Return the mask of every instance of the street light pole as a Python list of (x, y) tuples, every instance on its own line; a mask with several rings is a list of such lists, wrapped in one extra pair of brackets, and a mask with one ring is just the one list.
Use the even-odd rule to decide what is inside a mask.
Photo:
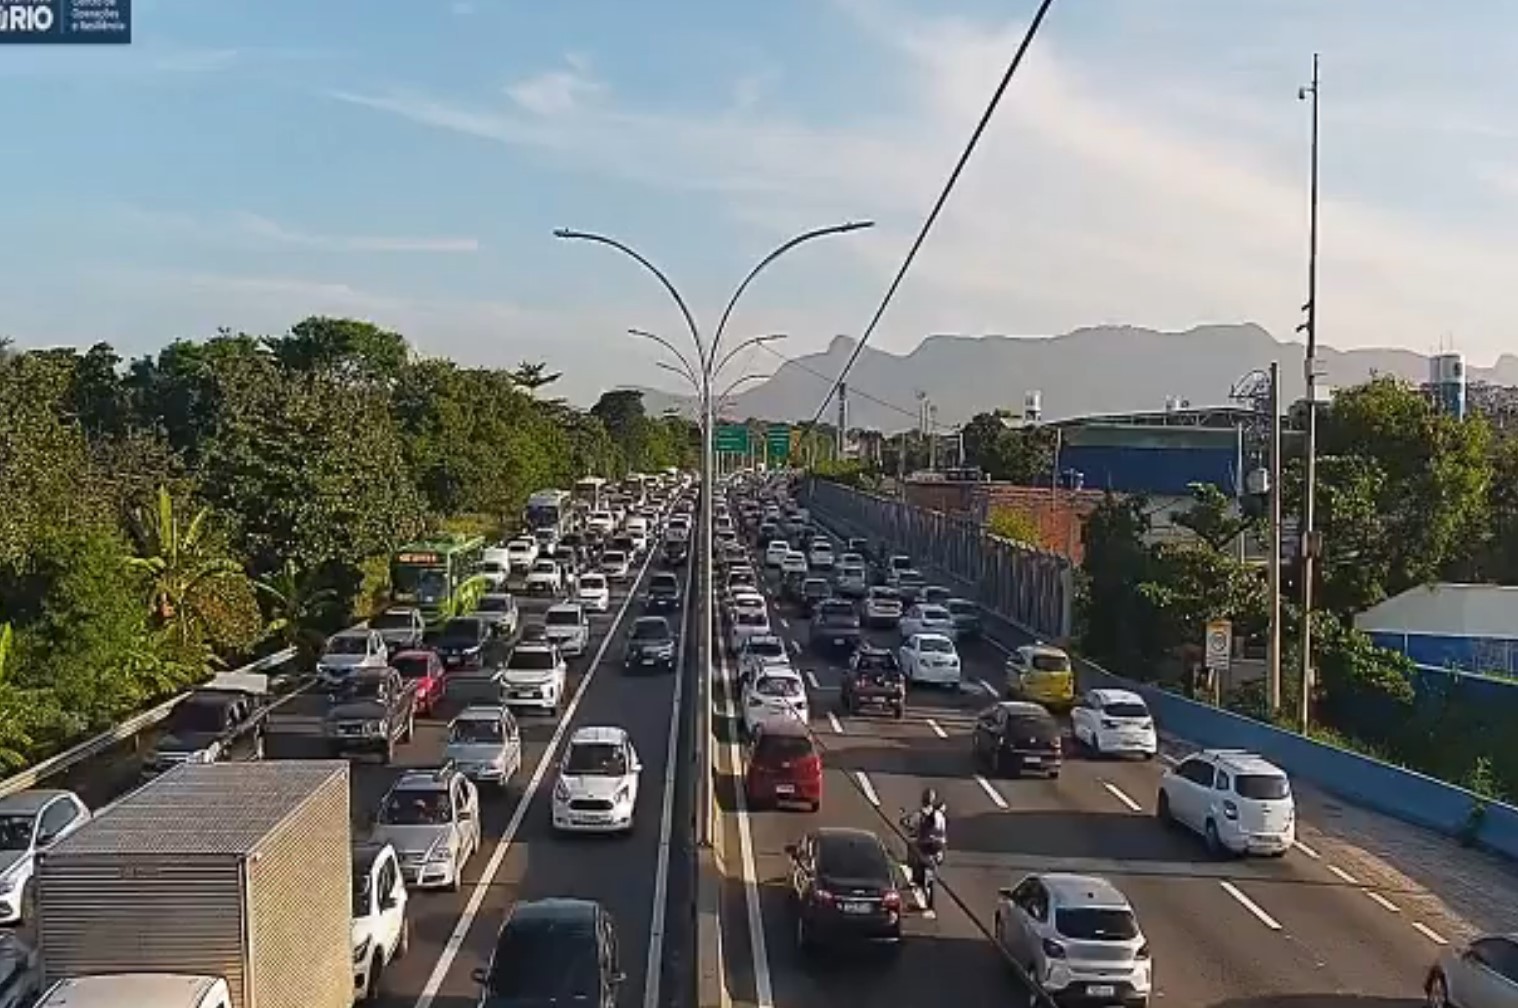
[(1308, 290), (1303, 328), (1306, 335), (1304, 371), (1307, 397), (1306, 450), (1300, 546), (1302, 591), (1301, 636), (1301, 682), (1298, 717), (1301, 731), (1305, 734), (1310, 726), (1313, 681), (1312, 618), (1315, 561), (1318, 548), (1315, 519), (1317, 432), (1317, 269), (1319, 190), (1319, 55), (1314, 53), (1311, 83), (1299, 90), (1299, 100), (1311, 100)]
[(1268, 626), (1269, 635), (1267, 661), (1268, 708), (1272, 719), (1279, 715), (1282, 703), (1281, 656), (1281, 597), (1282, 499), (1282, 431), (1279, 362), (1272, 362), (1270, 366), (1269, 422), (1270, 426), (1269, 488), (1270, 556), (1268, 568), (1268, 591), (1269, 595)]

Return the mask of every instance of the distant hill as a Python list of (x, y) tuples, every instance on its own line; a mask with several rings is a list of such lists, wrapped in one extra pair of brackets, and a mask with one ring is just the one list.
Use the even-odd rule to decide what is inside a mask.
[[(921, 390), (936, 404), (939, 425), (961, 424), (975, 414), (999, 408), (1020, 412), (1026, 391), (1040, 390), (1046, 420), (1098, 413), (1162, 409), (1168, 396), (1189, 400), (1193, 406), (1225, 404), (1234, 382), (1252, 370), (1280, 362), (1284, 397), (1288, 402), (1303, 395), (1302, 343), (1282, 343), (1257, 324), (1202, 325), (1183, 332), (1162, 332), (1127, 326), (1089, 327), (1056, 337), (930, 336), (908, 355), (898, 355), (866, 347), (849, 376), (850, 425), (893, 431), (915, 425), (916, 391)], [(855, 345), (852, 339), (838, 336), (824, 353), (807, 355), (782, 364), (772, 378), (733, 398), (729, 416), (809, 420)], [(1330, 387), (1357, 385), (1375, 374), (1392, 374), (1418, 383), (1428, 380), (1428, 357), (1410, 351), (1382, 348), (1343, 351), (1321, 347)], [(1468, 368), (1469, 381), (1518, 386), (1518, 357), (1506, 354), (1491, 368)], [(650, 414), (672, 408), (692, 413), (689, 399), (650, 389), (644, 399)], [(826, 420), (836, 417), (836, 399), (828, 408)]]

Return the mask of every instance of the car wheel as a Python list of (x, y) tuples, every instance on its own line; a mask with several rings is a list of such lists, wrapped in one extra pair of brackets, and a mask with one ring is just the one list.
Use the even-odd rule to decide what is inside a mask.
[(363, 1002), (372, 1004), (378, 1000), (380, 995), (380, 982), (383, 966), (381, 957), (376, 953), (371, 963), (367, 984), (363, 996)]
[(1441, 972), (1435, 972), (1429, 979), (1426, 989), (1426, 1002), (1429, 1008), (1448, 1008), (1451, 1003), (1449, 999), (1446, 979)]
[(1170, 805), (1170, 801), (1166, 792), (1162, 790), (1158, 793), (1156, 809), (1156, 817), (1162, 824), (1167, 825), (1173, 824), (1174, 820)]
[(1221, 856), (1227, 853), (1222, 843), (1215, 821), (1209, 818), (1205, 825), (1205, 841), (1210, 852), (1216, 856)]

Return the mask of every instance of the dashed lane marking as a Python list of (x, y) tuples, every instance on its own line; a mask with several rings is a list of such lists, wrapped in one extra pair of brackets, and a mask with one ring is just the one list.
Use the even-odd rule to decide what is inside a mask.
[(815, 674), (811, 669), (805, 672), (806, 681), (811, 689), (818, 690), (822, 688)]
[(1219, 883), (1221, 888), (1225, 891), (1269, 929), (1273, 931), (1280, 931), (1283, 927), (1262, 908), (1249, 897), (1229, 881), (1224, 880)]
[(987, 778), (977, 773), (974, 777), (976, 782), (997, 807), (1002, 810), (1007, 810), (1009, 806), (1007, 802)]
[(977, 679), (976, 681), (980, 688), (987, 694), (993, 697), (999, 696), (999, 691), (984, 679)]
[(1295, 848), (1313, 860), (1321, 860), (1321, 855), (1311, 847), (1298, 840), (1292, 844)]
[(1328, 870), (1342, 881), (1350, 885), (1358, 886), (1361, 884), (1358, 879), (1346, 871), (1335, 865), (1327, 865)]
[(1100, 782), (1108, 792), (1132, 812), (1141, 812), (1142, 808), (1140, 804), (1128, 795), (1124, 791), (1114, 784), (1105, 780)]
[(845, 730), (842, 724), (835, 714), (831, 711), (826, 714), (830, 726), (834, 733), (840, 735), (846, 734)]
[(1443, 946), (1448, 944), (1446, 940), (1439, 934), (1420, 922), (1411, 922), (1412, 927), (1431, 941), (1438, 945)]
[(789, 642), (793, 651), (796, 655), (800, 655), (802, 651), (802, 647), (799, 641), (793, 639)]
[(1394, 903), (1380, 894), (1371, 890), (1364, 890), (1365, 894), (1380, 906), (1392, 913), (1401, 913), (1400, 908)]
[(853, 775), (865, 797), (871, 804), (877, 808), (881, 807), (881, 802), (867, 775), (864, 771), (854, 771)]
[(941, 739), (948, 739), (948, 734), (941, 726), (935, 718), (928, 718), (924, 721), (930, 729)]

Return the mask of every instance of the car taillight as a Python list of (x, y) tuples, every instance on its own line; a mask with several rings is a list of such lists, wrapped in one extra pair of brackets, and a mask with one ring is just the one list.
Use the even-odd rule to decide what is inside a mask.
[(1235, 803), (1231, 800), (1225, 800), (1222, 806), (1225, 817), (1231, 820), (1236, 820), (1238, 817), (1238, 809)]
[(813, 889), (813, 901), (819, 904), (826, 905), (831, 905), (834, 899), (833, 894), (825, 889), (819, 888)]
[(819, 756), (813, 754), (798, 761), (798, 768), (804, 773), (810, 775), (814, 775), (821, 772), (821, 761)]
[(1045, 954), (1048, 958), (1063, 959), (1066, 957), (1066, 951), (1063, 945), (1050, 939), (1044, 939), (1042, 942), (1042, 947)]
[(1056, 751), (1062, 750), (1062, 738), (1058, 736), (1055, 736), (1052, 741), (1052, 748)]
[(882, 905), (888, 910), (895, 911), (899, 911), (901, 904), (901, 900), (900, 893), (895, 890), (889, 890), (882, 896)]

